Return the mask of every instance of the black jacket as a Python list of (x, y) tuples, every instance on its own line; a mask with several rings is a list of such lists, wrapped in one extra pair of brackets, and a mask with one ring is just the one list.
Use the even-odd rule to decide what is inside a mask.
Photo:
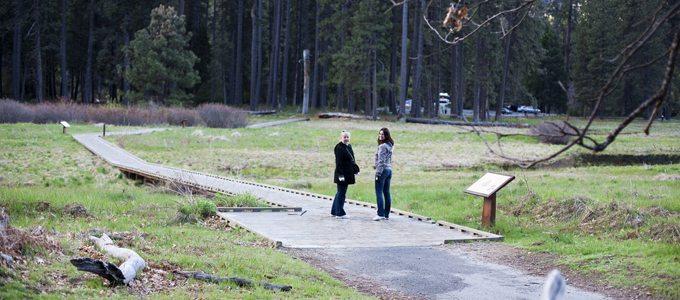
[[(339, 184), (355, 184), (355, 175), (353, 172), (352, 159), (354, 155), (351, 145), (346, 145), (340, 141), (334, 149), (336, 164), (334, 175), (334, 183)], [(342, 175), (346, 178), (344, 182), (338, 180), (340, 175)]]

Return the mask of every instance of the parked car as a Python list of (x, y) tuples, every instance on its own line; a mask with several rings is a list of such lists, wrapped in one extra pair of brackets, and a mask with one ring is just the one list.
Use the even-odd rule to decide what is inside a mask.
[(405, 101), (405, 114), (409, 114), (411, 110), (412, 100), (410, 99)]
[(536, 109), (531, 106), (520, 106), (517, 111), (525, 113), (525, 114), (532, 113), (536, 115), (537, 115), (540, 113), (540, 109)]
[(502, 108), (502, 114), (512, 114), (513, 112), (507, 108)]

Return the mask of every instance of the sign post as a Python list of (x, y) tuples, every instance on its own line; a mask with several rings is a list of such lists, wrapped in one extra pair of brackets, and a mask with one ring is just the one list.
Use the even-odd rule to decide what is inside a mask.
[(69, 124), (65, 121), (61, 121), (60, 123), (63, 127), (63, 134), (66, 134), (66, 128), (71, 126), (69, 125), (71, 124)]
[(515, 179), (515, 176), (491, 172), (488, 172), (464, 191), (466, 193), (479, 196), (484, 197), (482, 216), (482, 227), (488, 227), (495, 225), (496, 206), (496, 192)]

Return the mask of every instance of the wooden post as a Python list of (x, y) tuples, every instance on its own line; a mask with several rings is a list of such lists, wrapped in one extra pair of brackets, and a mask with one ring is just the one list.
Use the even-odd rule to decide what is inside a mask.
[(106, 134), (106, 123), (103, 123), (103, 135), (105, 138)]
[(304, 50), (303, 52), (304, 70), (304, 74), (303, 97), (303, 108), (302, 113), (307, 115), (308, 111), (309, 97), (309, 71), (310, 67), (309, 50)]
[(482, 227), (490, 227), (495, 225), (496, 209), (496, 193), (494, 193), (488, 197), (484, 197), (482, 217)]
[(181, 121), (181, 122), (183, 126), (183, 130), (185, 128), (185, 124), (187, 120), (185, 119)]

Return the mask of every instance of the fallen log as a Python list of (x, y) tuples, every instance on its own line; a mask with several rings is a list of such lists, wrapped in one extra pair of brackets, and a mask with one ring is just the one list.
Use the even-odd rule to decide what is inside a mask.
[(295, 119), (291, 119), (262, 123), (254, 124), (246, 126), (246, 128), (260, 128), (271, 127), (288, 123), (295, 122), (304, 121), (308, 121), (311, 119), (309, 118), (293, 118)]
[(339, 118), (360, 119), (372, 119), (372, 116), (363, 116), (345, 113), (318, 113), (318, 118)]
[(253, 115), (263, 115), (276, 114), (276, 111), (274, 110), (271, 110), (267, 111), (244, 111), (248, 114)]
[(144, 260), (137, 253), (132, 250), (115, 246), (109, 235), (103, 234), (101, 238), (90, 236), (89, 239), (95, 243), (101, 251), (114, 258), (124, 261), (120, 266), (107, 262), (90, 258), (75, 258), (70, 261), (80, 271), (90, 272), (98, 275), (114, 283), (122, 283), (127, 284), (133, 280), (138, 272), (144, 269), (146, 264)]
[(289, 291), (293, 288), (290, 286), (284, 286), (278, 285), (262, 282), (255, 282), (245, 279), (237, 277), (219, 277), (210, 275), (205, 273), (201, 271), (188, 272), (188, 271), (175, 270), (171, 273), (193, 278), (199, 280), (210, 282), (232, 282), (242, 287), (251, 286), (255, 284), (271, 290)]
[(452, 121), (438, 120), (418, 118), (412, 118), (408, 117), (405, 121), (410, 123), (433, 124), (442, 124), (446, 125), (467, 126), (478, 126), (483, 127), (487, 126), (508, 127), (528, 128), (532, 126), (527, 124), (505, 123), (479, 122)]

